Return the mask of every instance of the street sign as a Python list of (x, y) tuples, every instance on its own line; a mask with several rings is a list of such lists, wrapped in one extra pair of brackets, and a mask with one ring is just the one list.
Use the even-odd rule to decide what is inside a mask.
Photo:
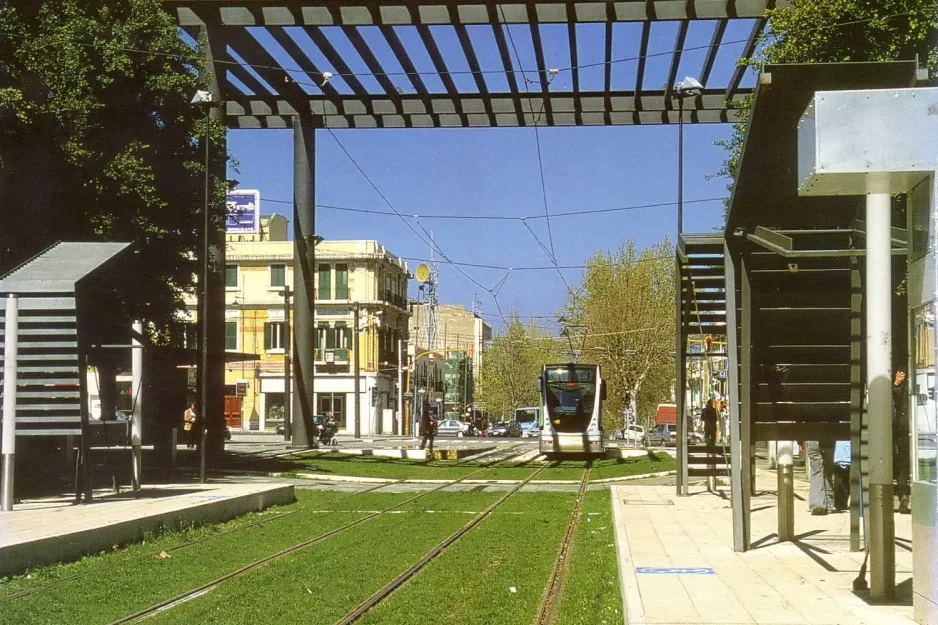
[(414, 393), (408, 391), (403, 394), (403, 398), (408, 400), (413, 399), (414, 395)]
[(238, 190), (230, 191), (226, 196), (226, 233), (255, 234), (259, 231), (260, 199), (259, 191), (255, 190)]

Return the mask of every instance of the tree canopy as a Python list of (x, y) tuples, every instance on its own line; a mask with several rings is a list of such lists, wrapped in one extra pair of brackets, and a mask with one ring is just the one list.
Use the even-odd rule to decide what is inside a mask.
[[(128, 298), (108, 303), (163, 327), (172, 320), (186, 288), (191, 290), (199, 241), (204, 185), (204, 154), (198, 143), (206, 128), (206, 113), (189, 105), (200, 84), (201, 54), (181, 39), (176, 28), (157, 0), (16, 0), (0, 3), (0, 207), (4, 215), (4, 227), (0, 229), (0, 274), (59, 240), (130, 241), (136, 248), (127, 271), (143, 289), (124, 291)], [(213, 179), (213, 202), (221, 199), (225, 184)], [(213, 145), (223, 146), (224, 128), (213, 127)], [(227, 156), (221, 147), (212, 151), (213, 167)]]
[[(934, 81), (938, 67), (938, 15), (934, 0), (794, 0), (790, 6), (767, 11), (768, 22), (762, 45), (752, 57), (739, 60), (757, 69), (766, 63), (807, 63), (909, 60), (918, 58), (920, 64), (929, 68)], [(727, 149), (728, 155), (717, 175), (730, 177), (730, 191), (735, 180), (752, 102), (751, 96), (740, 105), (741, 118), (735, 125), (731, 139), (717, 143)]]
[(614, 429), (622, 425), (621, 410), (628, 405), (646, 420), (653, 414), (657, 404), (671, 400), (674, 375), (674, 337), (675, 333), (673, 245), (666, 239), (648, 248), (639, 251), (633, 241), (628, 241), (613, 253), (599, 252), (589, 259), (581, 282), (568, 299), (562, 314), (562, 322), (570, 326), (572, 344), (582, 340), (583, 349), (582, 362), (600, 363), (607, 385), (607, 398), (604, 408), (604, 420), (607, 429)]

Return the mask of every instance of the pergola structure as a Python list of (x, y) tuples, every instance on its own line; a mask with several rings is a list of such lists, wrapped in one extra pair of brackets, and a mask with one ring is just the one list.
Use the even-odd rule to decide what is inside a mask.
[[(722, 242), (725, 273), (726, 322), (735, 550), (750, 550), (749, 498), (753, 483), (749, 468), (754, 441), (851, 440), (851, 493), (856, 495), (859, 478), (867, 489), (866, 407), (863, 400), (866, 342), (864, 327), (866, 277), (864, 196), (810, 197), (798, 195), (798, 123), (816, 91), (900, 88), (912, 87), (921, 76), (914, 61), (886, 63), (852, 63), (817, 65), (767, 65), (760, 75)], [(890, 272), (895, 285), (904, 275), (907, 240), (905, 228), (892, 228), (892, 267), (876, 267), (875, 271)], [(904, 366), (907, 351), (904, 302), (897, 303), (893, 317), (893, 365)], [(858, 551), (860, 520), (856, 496), (851, 497), (851, 548)], [(696, 270), (687, 258), (678, 258), (683, 273), (689, 277)], [(779, 533), (784, 527), (783, 486), (780, 480)], [(683, 308), (691, 308), (694, 288), (684, 288)], [(693, 236), (683, 235), (682, 247), (693, 241)]]
[[(294, 327), (294, 443), (307, 443), (306, 428), (313, 414), (313, 312), (315, 132), (317, 128), (423, 128), (665, 124), (678, 122), (678, 102), (673, 89), (681, 70), (691, 23), (706, 22), (713, 29), (700, 66), (683, 70), (696, 76), (704, 87), (702, 94), (684, 99), (682, 123), (727, 122), (737, 118), (733, 106), (751, 90), (741, 87), (745, 69), (719, 50), (728, 43), (741, 44), (741, 56), (751, 55), (765, 26), (765, 9), (790, 4), (784, 0), (629, 0), (614, 2), (596, 0), (501, 3), (490, 0), (319, 0), (165, 0), (163, 4), (187, 33), (202, 40), (212, 74), (210, 88), (224, 105), (211, 113), (229, 128), (294, 128), (294, 225), (296, 288)], [(222, 232), (213, 233), (213, 270), (206, 313), (211, 321), (207, 341), (211, 361), (220, 363), (223, 292), (224, 241)], [(581, 34), (586, 24), (604, 24), (603, 61), (588, 65), (602, 68), (602, 87), (587, 88), (581, 53), (596, 38)], [(667, 55), (649, 52), (653, 25), (659, 22), (676, 22), (673, 47)], [(620, 59), (614, 54), (617, 23), (639, 23), (632, 58)], [(222, 413), (222, 373), (220, 365), (207, 373), (210, 395), (207, 417)], [(556, 43), (559, 31), (569, 64), (551, 68), (546, 61), (549, 44)], [(636, 64), (634, 83), (618, 84), (613, 67), (626, 59)], [(652, 88), (649, 59), (667, 58), (667, 71)], [(533, 65), (524, 68), (517, 46), (522, 32), (533, 53)], [(748, 36), (742, 41), (727, 41), (726, 33), (742, 24)], [(721, 61), (729, 79), (717, 82), (713, 77)], [(497, 50), (496, 66), (485, 63)]]

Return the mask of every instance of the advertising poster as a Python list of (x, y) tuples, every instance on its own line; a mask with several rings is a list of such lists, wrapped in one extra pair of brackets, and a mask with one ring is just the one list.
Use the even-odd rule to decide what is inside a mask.
[(236, 190), (228, 193), (226, 197), (226, 233), (257, 234), (259, 230), (260, 209), (259, 204), (259, 190)]

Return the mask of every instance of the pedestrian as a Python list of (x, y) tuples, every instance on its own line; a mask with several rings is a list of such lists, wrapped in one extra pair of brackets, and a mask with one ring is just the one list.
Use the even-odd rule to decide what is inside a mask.
[(909, 495), (910, 448), (909, 439), (910, 434), (906, 388), (906, 372), (900, 368), (895, 375), (893, 389), (893, 462), (894, 476), (896, 480), (896, 494), (899, 499), (898, 513), (903, 514), (910, 514)]
[(833, 464), (833, 470), (834, 478), (833, 482), (834, 496), (834, 506), (836, 510), (841, 511), (845, 510), (849, 507), (850, 491), (850, 484), (849, 480), (851, 460), (851, 446), (849, 440), (837, 440), (834, 447)]
[(701, 414), (701, 420), (703, 421), (705, 438), (707, 447), (715, 445), (716, 440), (717, 424), (718, 416), (716, 408), (714, 406), (714, 401), (711, 397), (707, 403)]
[(807, 458), (809, 463), (809, 509), (812, 515), (825, 515), (834, 510), (833, 475), (833, 461), (834, 443), (829, 437), (819, 440), (807, 441), (805, 446)]
[(429, 408), (424, 408), (422, 414), (420, 424), (420, 429), (422, 436), (422, 440), (419, 448), (424, 450), (429, 441), (429, 448), (431, 455), (433, 451), (433, 442), (435, 435), (435, 429), (434, 420), (431, 415)]
[(198, 441), (196, 423), (197, 425), (198, 418), (196, 410), (196, 405), (193, 401), (184, 412), (184, 430), (188, 432), (187, 445), (187, 449), (192, 449), (196, 447)]

